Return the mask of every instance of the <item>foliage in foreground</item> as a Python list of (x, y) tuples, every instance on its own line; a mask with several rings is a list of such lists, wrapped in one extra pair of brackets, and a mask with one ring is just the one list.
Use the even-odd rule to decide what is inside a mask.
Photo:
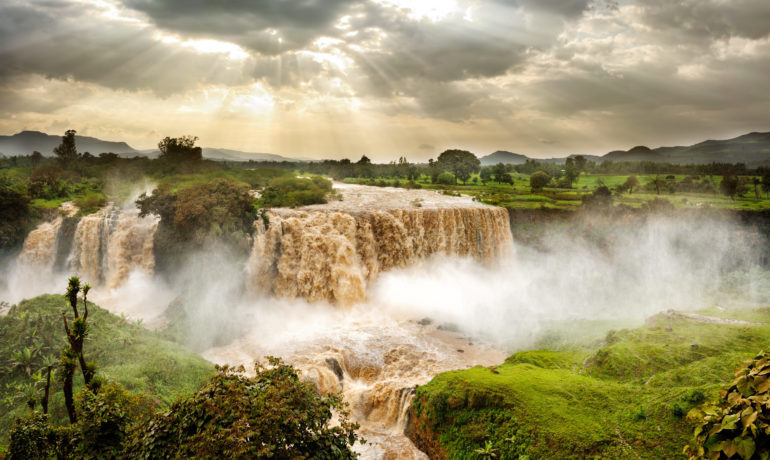
[(715, 460), (735, 458), (765, 460), (770, 457), (770, 354), (763, 352), (736, 371), (734, 381), (720, 396), (719, 404), (693, 410), (687, 417), (699, 423), (694, 432), (694, 442), (684, 448), (684, 453), (689, 455), (691, 459), (707, 458)]
[[(243, 375), (244, 368), (220, 367), (216, 376), (195, 395), (175, 402), (168, 411), (156, 415), (147, 423), (136, 428), (125, 454), (130, 458), (211, 458), (221, 456), (237, 458), (295, 458), (340, 459), (356, 457), (350, 448), (358, 439), (355, 430), (358, 426), (349, 422), (342, 400), (338, 395), (320, 396), (311, 382), (300, 382), (296, 369), (270, 357), (270, 367), (256, 366), (256, 376), (252, 378)], [(338, 426), (330, 426), (333, 412), (340, 414)]]
[[(90, 331), (85, 342), (88, 359), (98, 362), (99, 374), (104, 380), (118, 382), (133, 395), (141, 397), (150, 408), (165, 408), (181, 394), (188, 394), (196, 390), (214, 371), (213, 365), (175, 343), (165, 340), (158, 334), (108, 312), (88, 302)], [(68, 339), (63, 328), (61, 313), (70, 310), (64, 295), (44, 295), (19, 303), (0, 319), (0, 426), (0, 443), (8, 442), (10, 428), (16, 418), (24, 416), (28, 411), (28, 405), (36, 406), (43, 393), (46, 367), (57, 362)], [(68, 418), (61, 387), (55, 376), (52, 380), (49, 407), (49, 420), (54, 424), (65, 424)], [(78, 394), (83, 387), (81, 371), (74, 374), (74, 392)], [(55, 369), (54, 374), (61, 375), (61, 369)]]
[[(10, 435), (9, 459), (44, 458), (116, 458), (139, 459), (194, 458), (277, 458), (352, 459), (357, 457), (350, 447), (358, 440), (355, 430), (359, 427), (348, 421), (344, 405), (338, 395), (320, 396), (312, 383), (300, 381), (296, 369), (270, 357), (270, 367), (257, 366), (255, 378), (243, 376), (243, 368), (218, 367), (218, 373), (196, 394), (178, 399), (167, 411), (149, 415), (149, 408), (142, 399), (130, 394), (119, 384), (112, 382), (104, 384), (97, 392), (85, 387), (77, 399), (78, 421), (68, 426), (53, 425), (45, 414), (35, 411), (16, 421)], [(337, 426), (330, 425), (334, 413), (339, 416)]]

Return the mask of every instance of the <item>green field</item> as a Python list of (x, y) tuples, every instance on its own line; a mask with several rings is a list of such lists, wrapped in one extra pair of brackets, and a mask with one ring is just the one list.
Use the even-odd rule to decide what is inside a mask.
[[(712, 179), (717, 192), (703, 193), (684, 191), (676, 191), (672, 192), (664, 187), (658, 194), (653, 190), (645, 190), (645, 185), (650, 183), (655, 177), (654, 175), (636, 175), (641, 185), (631, 193), (617, 193), (615, 189), (626, 181), (629, 175), (608, 175), (582, 174), (571, 188), (546, 187), (539, 191), (533, 191), (529, 184), (529, 175), (513, 172), (514, 185), (491, 182), (482, 185), (477, 174), (472, 177), (468, 185), (459, 184), (454, 186), (432, 184), (427, 176), (423, 175), (415, 182), (422, 188), (434, 190), (444, 190), (455, 191), (475, 197), (484, 203), (516, 209), (546, 208), (551, 209), (574, 210), (582, 206), (582, 197), (592, 193), (602, 184), (612, 190), (614, 203), (634, 208), (639, 208), (656, 199), (668, 200), (675, 208), (693, 208), (710, 207), (720, 209), (745, 210), (761, 210), (770, 209), (770, 198), (763, 193), (757, 200), (751, 185), (743, 196), (737, 196), (733, 199), (718, 192), (721, 177), (714, 175)], [(354, 178), (346, 178), (344, 182), (370, 185), (405, 186), (408, 182), (402, 179), (382, 178), (367, 179)], [(674, 175), (673, 181), (666, 181), (680, 186), (686, 175)], [(478, 183), (471, 183), (475, 177)]]

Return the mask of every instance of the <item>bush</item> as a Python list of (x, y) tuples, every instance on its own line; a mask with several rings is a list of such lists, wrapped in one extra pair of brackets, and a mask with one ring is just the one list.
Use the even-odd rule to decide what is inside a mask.
[(540, 190), (545, 187), (549, 183), (551, 178), (548, 174), (543, 171), (535, 171), (530, 177), (530, 186), (532, 190)]
[(326, 194), (333, 189), (331, 182), (320, 177), (315, 177), (311, 179), (284, 176), (272, 179), (262, 193), (262, 199), (265, 207), (293, 207), (326, 203)]
[(452, 173), (448, 172), (442, 172), (437, 176), (436, 183), (443, 185), (453, 185), (455, 182), (455, 177)]
[(74, 204), (79, 207), (83, 214), (89, 214), (94, 212), (106, 204), (107, 200), (103, 193), (95, 192), (88, 192), (83, 196), (74, 200)]
[(739, 457), (745, 459), (759, 458), (766, 459), (770, 454), (770, 392), (770, 353), (761, 352), (754, 360), (748, 362), (735, 373), (736, 378), (728, 389), (723, 392), (717, 404), (693, 411), (687, 417), (699, 423), (694, 431), (694, 441), (684, 448), (684, 453), (689, 455), (690, 459), (704, 458), (725, 459)]

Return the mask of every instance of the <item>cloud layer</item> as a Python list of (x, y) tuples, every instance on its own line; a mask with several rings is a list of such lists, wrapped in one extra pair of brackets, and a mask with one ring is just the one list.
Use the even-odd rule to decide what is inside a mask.
[(770, 94), (770, 4), (765, 0), (623, 0), (453, 0), (414, 2), (403, 0), (281, 0), (212, 2), (204, 0), (7, 0), (0, 7), (0, 131), (60, 129), (64, 125), (95, 135), (118, 137), (143, 147), (157, 141), (151, 136), (176, 135), (193, 128), (207, 145), (323, 157), (353, 156), (365, 152), (383, 161), (405, 153), (418, 160), (436, 155), (423, 146), (470, 148), (481, 155), (502, 148), (535, 155), (595, 153), (642, 143), (654, 146), (768, 129), (766, 115)]

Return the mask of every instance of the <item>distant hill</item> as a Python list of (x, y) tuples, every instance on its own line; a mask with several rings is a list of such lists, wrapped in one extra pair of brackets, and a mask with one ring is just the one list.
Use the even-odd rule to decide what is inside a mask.
[(619, 150), (610, 152), (605, 155), (601, 158), (602, 160), (619, 161), (665, 161), (665, 157), (660, 153), (653, 150), (645, 146), (637, 146), (627, 151), (623, 151)]
[(258, 153), (246, 152), (234, 150), (218, 148), (203, 148), (203, 157), (216, 160), (241, 161), (246, 161), (250, 160), (259, 161), (307, 161), (304, 159), (290, 158), (281, 156), (276, 154), (264, 153)]
[[(35, 131), (24, 131), (10, 136), (0, 136), (0, 156), (28, 155), (37, 150), (45, 156), (53, 156), (53, 149), (61, 143), (62, 136), (47, 134)], [(161, 153), (156, 149), (136, 150), (124, 142), (118, 142), (104, 141), (96, 138), (76, 135), (76, 144), (78, 152), (88, 152), (95, 155), (105, 152), (110, 152), (125, 156), (146, 156), (150, 158), (156, 158)], [(203, 148), (203, 156), (208, 159), (234, 161), (311, 161), (306, 159), (290, 158), (268, 153), (256, 153), (218, 148)]]
[[(58, 135), (51, 135), (36, 131), (24, 131), (10, 136), (0, 136), (0, 153), (6, 156), (21, 155), (29, 155), (34, 151), (38, 151), (45, 156), (53, 156), (53, 149), (61, 143), (62, 136)], [(75, 140), (79, 152), (89, 152), (94, 155), (105, 152), (110, 152), (120, 154), (138, 154), (137, 151), (124, 142), (118, 142), (104, 141), (96, 138), (76, 135)]]
[(770, 132), (763, 133), (753, 132), (735, 138), (724, 140), (708, 140), (689, 146), (660, 147), (653, 149), (642, 146), (635, 147), (627, 151), (616, 151), (610, 152), (603, 156), (600, 160), (623, 161), (647, 161), (666, 162), (678, 164), (706, 164), (715, 162), (722, 163), (744, 163), (750, 166), (754, 166), (762, 164), (770, 164)]
[(524, 164), (529, 159), (527, 156), (507, 151), (497, 151), (493, 153), (480, 158), (481, 165), (483, 166), (494, 165), (499, 163), (508, 164)]

